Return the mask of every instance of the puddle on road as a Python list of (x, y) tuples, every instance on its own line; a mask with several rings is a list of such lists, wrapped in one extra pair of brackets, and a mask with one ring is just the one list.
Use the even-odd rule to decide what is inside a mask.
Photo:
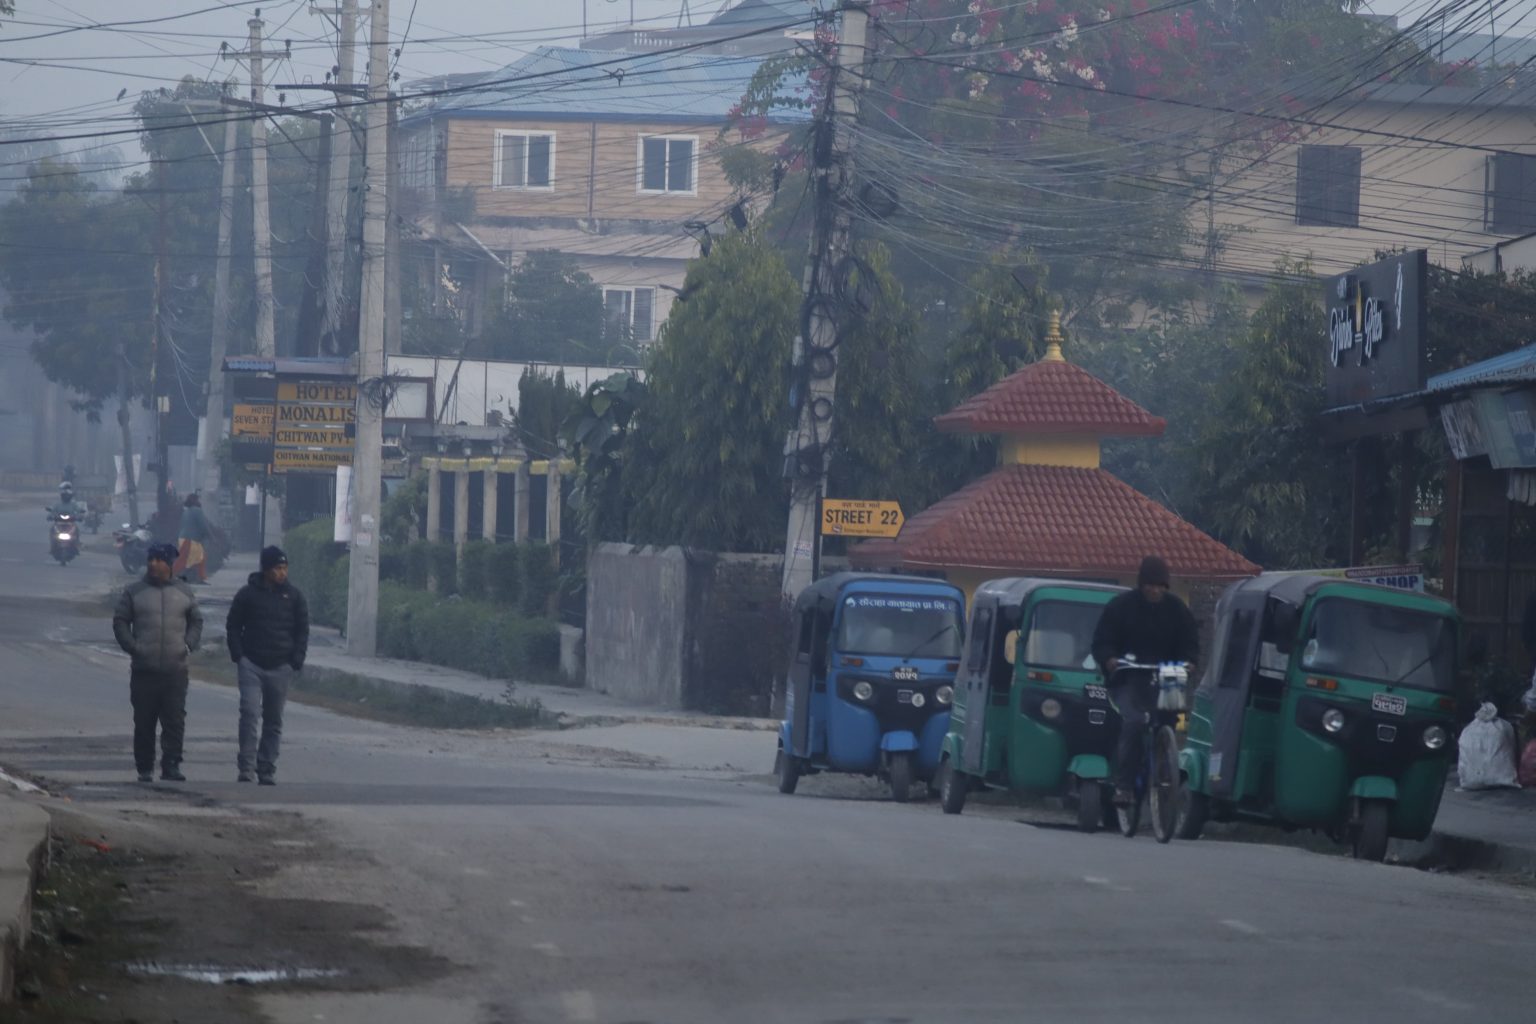
[(126, 964), (127, 973), (142, 977), (172, 977), (214, 985), (229, 984), (259, 985), (333, 978), (344, 974), (342, 970), (319, 968), (237, 968), (211, 964), (165, 964), (151, 962)]

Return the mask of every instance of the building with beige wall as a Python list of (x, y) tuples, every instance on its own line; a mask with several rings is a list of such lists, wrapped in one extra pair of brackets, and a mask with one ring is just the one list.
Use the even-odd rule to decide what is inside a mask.
[[(720, 161), (735, 146), (772, 147), (778, 124), (750, 139), (728, 126), (762, 60), (761, 55), (689, 53), (656, 54), (541, 47), (534, 53), (402, 119), (398, 170), (403, 199), (419, 249), (428, 253), (426, 272), (438, 307), (446, 303), (464, 316), (474, 331), (504, 298), (505, 275), (529, 251), (553, 249), (572, 255), (601, 288), (614, 334), (643, 346), (655, 338), (706, 235), (728, 229), (737, 207), (752, 200), (729, 182)], [(451, 278), (462, 293), (443, 297), (443, 279)]]
[(1293, 125), (1291, 138), (1262, 152), (1234, 151), (1225, 156), (1217, 186), (1201, 203), (1195, 222), (1208, 215), (1225, 237), (1220, 263), (1229, 268), (1262, 273), (1272, 270), (1277, 258), (1309, 258), (1318, 275), (1332, 275), (1374, 260), (1382, 250), (1427, 248), (1431, 262), (1459, 270), (1468, 256), (1536, 229), (1536, 78), (1525, 74), (1486, 72), (1475, 86), (1388, 84), (1319, 107)]

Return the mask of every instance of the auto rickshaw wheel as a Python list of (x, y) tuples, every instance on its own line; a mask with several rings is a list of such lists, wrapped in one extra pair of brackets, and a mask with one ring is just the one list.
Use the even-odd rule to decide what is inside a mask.
[(1076, 810), (1077, 826), (1080, 831), (1086, 833), (1094, 833), (1099, 830), (1103, 817), (1103, 800), (1100, 783), (1092, 779), (1080, 779), (1077, 783), (1077, 805)]
[(1183, 798), (1180, 805), (1179, 816), (1176, 828), (1176, 837), (1182, 840), (1196, 840), (1200, 838), (1210, 817), (1210, 801), (1207, 795), (1191, 789), (1186, 781), (1181, 787)]
[(950, 759), (945, 756), (939, 770), (939, 787), (942, 810), (947, 814), (956, 815), (963, 811), (968, 793), (968, 777), (962, 773), (955, 770)]
[(1354, 829), (1353, 856), (1357, 859), (1378, 862), (1384, 861), (1389, 841), (1390, 804), (1382, 800), (1366, 800), (1361, 802), (1358, 821)]
[(909, 801), (912, 781), (912, 759), (909, 753), (900, 753), (891, 755), (889, 766), (890, 782), (893, 800), (898, 803), (905, 803)]
[(778, 753), (775, 765), (775, 771), (779, 792), (788, 795), (795, 792), (801, 773), (799, 760), (785, 751), (781, 748)]

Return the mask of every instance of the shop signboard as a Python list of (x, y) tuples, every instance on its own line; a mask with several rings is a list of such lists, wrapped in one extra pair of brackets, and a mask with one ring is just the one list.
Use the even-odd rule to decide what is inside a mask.
[(1328, 405), (1333, 408), (1353, 406), (1422, 390), (1424, 383), (1424, 332), (1427, 271), (1427, 251), (1415, 250), (1329, 278), (1326, 299), (1327, 356), (1326, 383)]
[(1469, 400), (1458, 400), (1442, 406), (1440, 410), (1442, 425), (1454, 457), (1460, 460), (1487, 454), (1488, 450), (1475, 405)]
[(1316, 575), (1357, 582), (1367, 583), (1420, 593), (1425, 592), (1423, 564), (1407, 564), (1301, 570), (1298, 574)]
[(1536, 467), (1536, 395), (1528, 391), (1510, 391), (1503, 395), (1506, 414), (1516, 451), (1519, 466), (1523, 468)]
[(1473, 401), (1486, 444), (1491, 465), (1496, 469), (1518, 468), (1522, 466), (1520, 453), (1510, 421), (1504, 395), (1496, 391), (1484, 391), (1474, 394)]
[(276, 393), (272, 466), (277, 473), (334, 473), (338, 466), (351, 466), (354, 445), (357, 387), (354, 381), (334, 378), (312, 379), (279, 378)]

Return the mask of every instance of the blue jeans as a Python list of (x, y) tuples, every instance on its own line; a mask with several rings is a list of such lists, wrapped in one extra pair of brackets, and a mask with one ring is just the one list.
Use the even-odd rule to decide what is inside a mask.
[(286, 665), (276, 669), (264, 669), (243, 657), (238, 665), (240, 704), (238, 770), (243, 773), (255, 770), (258, 775), (269, 776), (275, 774), (275, 764), (279, 751), (284, 710), (288, 689), (295, 671)]

